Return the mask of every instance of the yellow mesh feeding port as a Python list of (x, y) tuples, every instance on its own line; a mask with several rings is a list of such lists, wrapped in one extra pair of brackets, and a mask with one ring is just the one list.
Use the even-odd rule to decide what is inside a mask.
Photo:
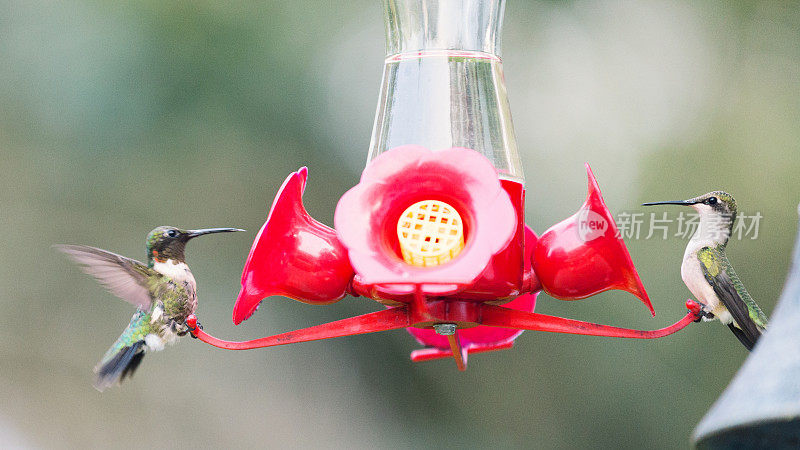
[(407, 208), (402, 214), (397, 225), (397, 232), (403, 259), (409, 264), (422, 267), (436, 266), (447, 262), (456, 257), (464, 247), (464, 236), (462, 219), (456, 210), (450, 205), (444, 202), (436, 200), (425, 200), (416, 203)]

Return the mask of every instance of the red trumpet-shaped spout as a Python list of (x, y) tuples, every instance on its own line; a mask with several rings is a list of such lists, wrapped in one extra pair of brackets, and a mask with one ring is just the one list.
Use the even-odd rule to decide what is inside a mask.
[(565, 300), (581, 299), (611, 289), (628, 291), (637, 297), (655, 314), (649, 298), (634, 266), (629, 253), (619, 234), (616, 224), (604, 202), (599, 188), (591, 169), (587, 163), (588, 185), (588, 195), (586, 201), (576, 214), (555, 225), (541, 235), (534, 251), (532, 263), (536, 275), (544, 290), (553, 297)]
[(302, 204), (302, 196), (307, 178), (307, 168), (304, 167), (288, 176), (278, 193), (266, 221), (255, 240), (244, 268), (241, 281), (242, 287), (233, 309), (233, 322), (238, 324), (250, 317), (265, 296), (280, 295), (311, 304), (325, 304), (335, 302), (343, 297), (354, 273), (347, 256), (347, 251), (338, 239), (335, 231), (310, 217)]

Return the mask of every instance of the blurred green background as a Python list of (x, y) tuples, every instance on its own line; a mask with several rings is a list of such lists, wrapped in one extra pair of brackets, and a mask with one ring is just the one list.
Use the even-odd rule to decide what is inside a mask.
[[(321, 447), (686, 448), (690, 432), (748, 355), (728, 330), (717, 324), (699, 325), (657, 341), (633, 341), (527, 332), (512, 350), (472, 357), (468, 372), (457, 373), (452, 360), (412, 364), (407, 354), (418, 345), (403, 331), (244, 352), (225, 352), (191, 340), (147, 358), (133, 379), (100, 395), (91, 387), (92, 368), (127, 322), (133, 311), (51, 249), (53, 243), (83, 243), (144, 259), (144, 235), (156, 225), (244, 227), (248, 232), (193, 241), (187, 256), (200, 286), (199, 316), (208, 331), (228, 339), (252, 338), (375, 310), (369, 300), (348, 298), (333, 306), (313, 307), (281, 298), (269, 299), (250, 320), (235, 328), (229, 319), (244, 258), (285, 175), (305, 164), (311, 169), (305, 201), (311, 215), (330, 225), (338, 197), (357, 182), (365, 160), (381, 76), (384, 43), (381, 5), (376, 1), (84, 1), (0, 0), (0, 224), (6, 237), (0, 248), (0, 440), (3, 447)], [(782, 286), (793, 241), (800, 190), (800, 5), (794, 2), (721, 1), (531, 2), (512, 0), (507, 4), (503, 52), (507, 85), (528, 184), (527, 222), (539, 232), (574, 212), (585, 197), (584, 161), (591, 163), (612, 211), (644, 212), (641, 201), (679, 199), (721, 188), (733, 192), (745, 214), (763, 213), (758, 240), (732, 241), (728, 254), (754, 297), (771, 313)], [(539, 297), (539, 312), (644, 329), (663, 327), (682, 316), (688, 292), (678, 275), (685, 240), (629, 240), (629, 247), (658, 314), (654, 320), (631, 295), (614, 291), (577, 303)]]

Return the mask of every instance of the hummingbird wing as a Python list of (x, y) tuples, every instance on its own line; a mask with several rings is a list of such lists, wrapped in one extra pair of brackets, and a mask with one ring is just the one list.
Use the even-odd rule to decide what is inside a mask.
[[(766, 328), (766, 318), (750, 296), (734, 271), (724, 252), (712, 247), (705, 247), (698, 251), (697, 256), (701, 264), (705, 278), (711, 285), (715, 293), (732, 316), (739, 330), (731, 328), (743, 344), (751, 350), (761, 333), (761, 329)], [(741, 330), (741, 334), (736, 331)]]
[(93, 276), (113, 294), (143, 310), (149, 310), (152, 300), (148, 283), (149, 277), (158, 274), (139, 261), (97, 248), (80, 245), (56, 245), (55, 247), (66, 254), (74, 261), (79, 264), (84, 272)]

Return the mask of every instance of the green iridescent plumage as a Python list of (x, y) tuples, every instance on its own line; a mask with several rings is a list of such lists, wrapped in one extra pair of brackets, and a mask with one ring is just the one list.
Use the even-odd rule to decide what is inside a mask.
[(704, 270), (704, 274), (709, 283), (717, 283), (721, 280), (728, 279), (736, 294), (746, 308), (748, 317), (761, 329), (766, 329), (768, 321), (767, 317), (756, 303), (744, 286), (726, 255), (724, 246), (718, 246), (716, 247), (705, 247), (698, 251), (698, 257)]
[(146, 335), (152, 331), (150, 324), (151, 315), (143, 311), (139, 310), (133, 316), (129, 324), (114, 344), (108, 350), (101, 360), (97, 367), (101, 367), (110, 361), (118, 352), (127, 347), (132, 346), (135, 342), (144, 341)]

